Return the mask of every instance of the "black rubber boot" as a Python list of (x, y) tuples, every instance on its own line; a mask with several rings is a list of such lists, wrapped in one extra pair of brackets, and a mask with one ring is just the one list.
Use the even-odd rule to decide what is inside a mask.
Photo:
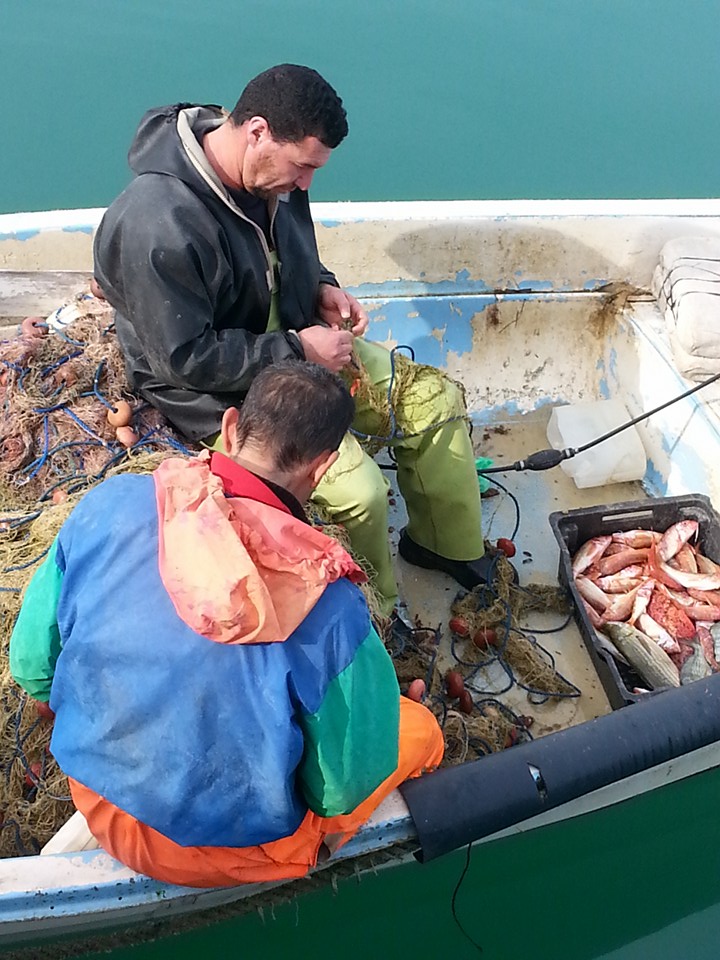
[[(496, 565), (496, 557), (486, 554), (476, 560), (461, 561), (445, 558), (415, 543), (403, 528), (398, 546), (399, 555), (407, 562), (419, 567), (441, 571), (452, 577), (466, 589), (470, 590), (479, 585), (485, 585), (492, 579)], [(518, 582), (517, 572), (513, 566), (514, 582)]]

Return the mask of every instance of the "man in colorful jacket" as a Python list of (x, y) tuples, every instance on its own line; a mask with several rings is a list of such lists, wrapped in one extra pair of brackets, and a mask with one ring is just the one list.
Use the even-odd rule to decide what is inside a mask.
[(332, 850), (351, 836), (383, 798), (402, 781), (440, 763), (443, 737), (431, 712), (400, 695), (393, 665), (373, 626), (359, 584), (365, 577), (340, 544), (308, 524), (301, 506), (336, 459), (338, 446), (353, 416), (353, 402), (339, 378), (312, 363), (282, 362), (264, 369), (253, 381), (240, 414), (231, 406), (223, 415), (221, 434), (225, 451), (165, 460), (152, 475), (119, 474), (87, 493), (68, 518), (28, 587), (10, 644), (12, 676), (33, 698), (48, 702), (55, 715), (51, 751), (69, 779), (73, 799), (101, 846), (129, 867), (162, 881), (198, 886), (219, 886), (300, 876), (316, 863), (323, 845)]
[[(259, 370), (284, 358), (307, 359), (339, 373), (356, 353), (373, 384), (385, 395), (392, 375), (389, 351), (361, 339), (369, 321), (359, 302), (339, 286), (334, 274), (320, 262), (307, 193), (314, 175), (348, 133), (346, 114), (338, 95), (321, 76), (307, 67), (285, 64), (267, 70), (249, 83), (230, 115), (217, 106), (181, 104), (150, 110), (142, 120), (128, 156), (135, 178), (105, 213), (95, 239), (95, 278), (116, 312), (116, 328), (132, 388), (154, 405), (189, 438), (213, 445), (225, 408), (239, 405)], [(403, 433), (388, 440), (396, 449), (399, 488), (406, 502), (409, 520), (399, 545), (402, 556), (411, 563), (447, 572), (468, 588), (486, 580), (491, 564), (484, 554), (478, 486), (461, 389), (437, 370), (425, 368), (394, 396)], [(387, 486), (377, 466), (349, 434), (342, 444), (340, 455), (314, 496), (348, 532), (356, 555), (364, 557), (375, 572), (375, 583), (385, 615), (395, 610), (397, 591), (387, 534)], [(360, 432), (378, 434), (377, 420), (367, 405), (358, 401), (354, 426)]]

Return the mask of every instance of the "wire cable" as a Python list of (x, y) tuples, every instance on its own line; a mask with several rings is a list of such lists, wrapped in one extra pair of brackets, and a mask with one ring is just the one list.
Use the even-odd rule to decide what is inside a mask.
[(467, 931), (459, 919), (457, 912), (457, 897), (462, 884), (466, 876), (470, 866), (472, 850), (471, 842), (467, 847), (466, 859), (465, 864), (454, 890), (451, 899), (451, 912), (455, 923), (462, 934), (465, 938), (475, 949), (479, 954), (484, 952), (482, 947)]

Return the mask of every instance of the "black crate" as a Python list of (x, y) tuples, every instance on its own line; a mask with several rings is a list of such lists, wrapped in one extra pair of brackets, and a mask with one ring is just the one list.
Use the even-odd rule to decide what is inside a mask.
[(645, 685), (643, 681), (599, 646), (594, 629), (586, 613), (572, 575), (571, 558), (582, 544), (593, 537), (639, 528), (663, 532), (676, 522), (687, 518), (699, 521), (698, 544), (704, 554), (717, 562), (720, 555), (720, 518), (706, 495), (692, 494), (681, 496), (615, 503), (552, 513), (549, 520), (560, 549), (559, 582), (568, 588), (573, 601), (575, 618), (584, 641), (588, 649), (611, 706), (615, 709), (637, 701), (643, 695), (631, 693), (632, 687)]

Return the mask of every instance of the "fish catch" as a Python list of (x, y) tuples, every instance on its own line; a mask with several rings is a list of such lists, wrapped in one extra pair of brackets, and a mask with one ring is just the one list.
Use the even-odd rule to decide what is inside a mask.
[(689, 645), (692, 647), (692, 652), (683, 664), (679, 675), (681, 684), (685, 684), (709, 676), (712, 672), (711, 668), (707, 661), (700, 642), (695, 642)]
[(592, 625), (605, 642), (597, 642), (612, 654), (607, 638), (650, 687), (676, 686), (720, 670), (720, 565), (702, 553), (699, 546), (700, 524), (695, 520), (680, 520), (664, 531), (630, 530), (594, 537), (581, 545), (571, 561), (575, 584)]

